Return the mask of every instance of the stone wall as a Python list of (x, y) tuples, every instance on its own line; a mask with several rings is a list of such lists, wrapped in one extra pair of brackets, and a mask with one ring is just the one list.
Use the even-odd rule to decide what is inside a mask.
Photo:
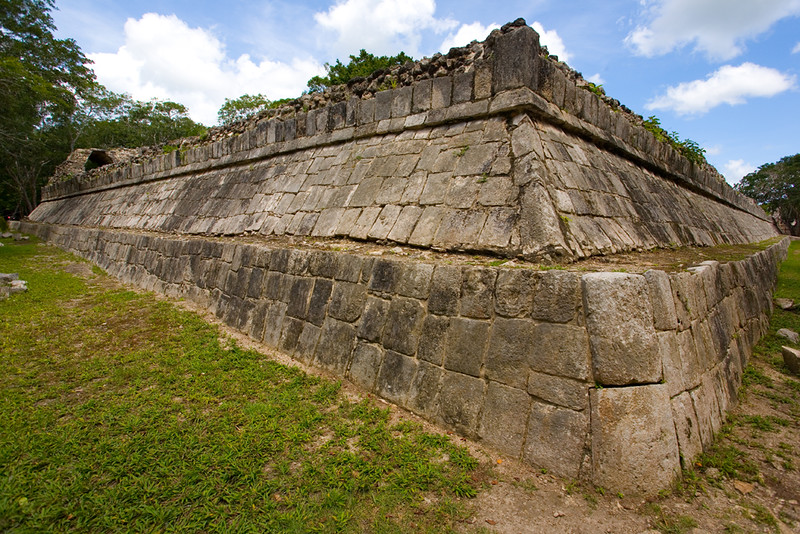
[(325, 369), (445, 427), (482, 441), (500, 452), (561, 474), (618, 491), (652, 493), (667, 485), (680, 468), (680, 459), (691, 460), (710, 442), (732, 404), (753, 344), (766, 330), (778, 265), (786, 254), (788, 238), (745, 260), (724, 264), (710, 261), (682, 273), (647, 272), (643, 275), (473, 266), (246, 243), (235, 240), (181, 237), (153, 233), (93, 229), (23, 222), (20, 227), (94, 262), (121, 279), (142, 288), (193, 301), (214, 311), (224, 322), (301, 360)]
[(560, 64), (540, 53), (537, 34), (528, 26), (510, 26), (493, 33), (470, 64), (454, 63), (454, 70), (404, 86), (310, 110), (255, 123), (240, 134), (107, 170), (102, 169), (46, 187), (43, 202), (30, 216), (32, 220), (52, 223), (205, 235), (305, 235), (386, 241), (438, 249), (478, 251), (539, 261), (569, 261), (592, 255), (669, 245), (705, 245), (759, 241), (777, 235), (771, 220), (749, 199), (734, 192), (713, 169), (690, 162), (668, 145), (657, 141), (633, 115), (577, 85)]

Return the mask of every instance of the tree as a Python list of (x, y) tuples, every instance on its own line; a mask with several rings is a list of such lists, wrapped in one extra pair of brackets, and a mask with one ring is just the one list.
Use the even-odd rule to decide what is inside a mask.
[(411, 57), (402, 52), (395, 56), (375, 56), (361, 49), (358, 56), (350, 55), (350, 61), (346, 66), (337, 59), (334, 65), (324, 64), (327, 73), (326, 77), (315, 76), (308, 81), (309, 92), (319, 92), (328, 87), (346, 83), (355, 77), (367, 77), (376, 71), (415, 61)]
[(88, 66), (90, 62), (72, 39), (56, 39), (52, 33), (55, 29), (50, 13), (54, 5), (53, 0), (0, 0), (0, 196), (0, 210), (5, 214), (28, 213), (36, 206), (40, 184), (58, 162), (53, 160), (51, 134), (67, 116), (75, 110), (78, 95), (94, 82), (94, 74)]
[(776, 162), (763, 165), (756, 171), (747, 175), (735, 186), (738, 191), (754, 199), (767, 211), (779, 217), (789, 226), (792, 235), (800, 235), (800, 153), (792, 156), (787, 156)]

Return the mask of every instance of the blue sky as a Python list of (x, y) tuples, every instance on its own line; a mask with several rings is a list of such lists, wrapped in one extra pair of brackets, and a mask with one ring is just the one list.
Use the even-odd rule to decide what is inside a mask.
[(539, 0), (490, 2), (473, 0), (178, 0), (57, 0), (54, 15), (59, 37), (72, 37), (93, 61), (98, 80), (111, 89), (144, 100), (152, 98), (169, 99), (188, 105), (192, 118), (211, 126), (224, 99), (259, 92), (272, 99), (299, 96), (311, 76), (324, 73), (323, 63), (343, 59), (363, 48), (375, 54), (395, 54), (402, 50), (417, 58), (486, 38), (491, 29), (521, 16), (540, 33), (542, 43), (590, 80), (603, 85), (607, 93), (643, 116), (657, 115), (665, 128), (697, 142), (707, 150), (707, 157), (732, 184), (758, 166), (800, 152), (800, 0)]

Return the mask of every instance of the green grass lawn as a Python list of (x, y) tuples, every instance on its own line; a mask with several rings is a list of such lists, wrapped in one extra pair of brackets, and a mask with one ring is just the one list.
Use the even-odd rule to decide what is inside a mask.
[(388, 410), (369, 400), (352, 402), (340, 392), (340, 385), (273, 362), (257, 352), (243, 350), (220, 338), (218, 330), (195, 315), (148, 295), (120, 289), (95, 267), (93, 278), (74, 276), (63, 269), (77, 259), (43, 243), (2, 240), (0, 272), (17, 272), (30, 288), (0, 303), (0, 532), (388, 532), (447, 531), (469, 513), (463, 497), (473, 497), (486, 468), (447, 437), (428, 433), (413, 423), (391, 424)]

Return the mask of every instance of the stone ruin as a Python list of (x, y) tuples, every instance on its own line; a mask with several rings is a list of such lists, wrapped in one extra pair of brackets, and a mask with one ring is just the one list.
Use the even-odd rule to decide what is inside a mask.
[[(691, 162), (642, 127), (640, 118), (613, 100), (591, 92), (582, 77), (541, 49), (536, 32), (519, 20), (492, 33), (487, 40), (296, 101), (250, 121), (186, 142), (176, 152), (143, 154), (124, 164), (111, 164), (48, 185), (41, 205), (19, 227), (83, 256), (129, 283), (206, 306), (226, 323), (305, 362), (342, 377), (433, 422), (554, 473), (624, 492), (654, 493), (709, 444), (732, 404), (753, 346), (766, 329), (778, 264), (789, 246), (786, 239), (744, 260), (722, 264), (711, 261), (675, 274), (654, 270), (639, 274), (537, 268), (538, 264), (577, 262), (591, 256), (662, 247), (756, 242), (778, 237), (771, 219), (751, 200), (733, 191), (712, 167)], [(497, 261), (470, 262), (462, 253), (488, 255)], [(380, 251), (364, 254), (355, 243), (371, 243)]]

